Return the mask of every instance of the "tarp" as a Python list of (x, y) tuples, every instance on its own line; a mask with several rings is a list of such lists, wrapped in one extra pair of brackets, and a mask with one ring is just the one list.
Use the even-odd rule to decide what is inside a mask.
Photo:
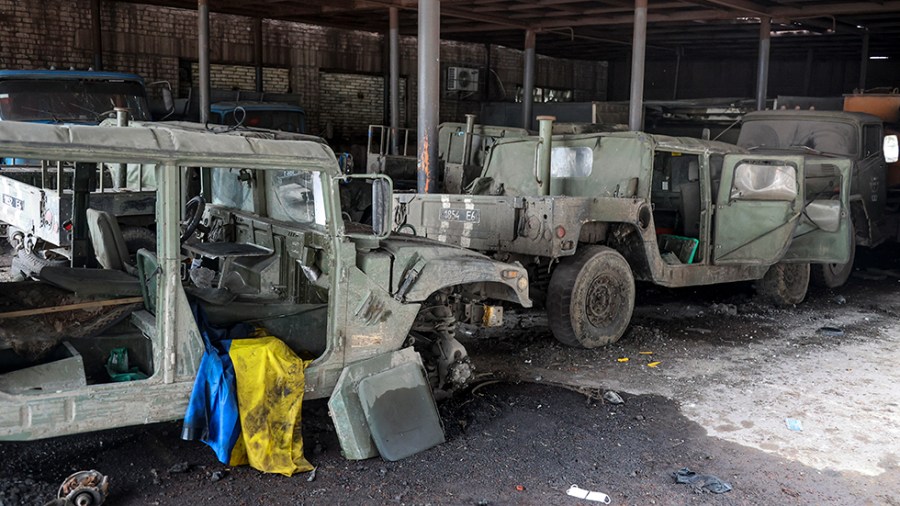
[(214, 327), (207, 322), (201, 308), (194, 311), (206, 345), (185, 418), (182, 438), (187, 439), (200, 439), (212, 448), (220, 462), (233, 466), (247, 464), (261, 471), (286, 475), (313, 470), (313, 466), (304, 458), (300, 419), (305, 383), (304, 369), (310, 361), (303, 361), (279, 339), (247, 325), (240, 325), (226, 329)]
[(290, 476), (295, 473), (310, 471), (314, 468), (303, 456), (303, 444), (301, 430), (301, 407), (305, 385), (304, 369), (310, 363), (299, 358), (277, 337), (267, 336), (258, 338), (232, 341), (229, 354), (233, 362), (236, 375), (238, 404), (241, 427), (241, 441), (245, 448), (246, 462), (235, 461), (240, 456), (232, 451), (231, 465), (247, 464), (258, 470)]

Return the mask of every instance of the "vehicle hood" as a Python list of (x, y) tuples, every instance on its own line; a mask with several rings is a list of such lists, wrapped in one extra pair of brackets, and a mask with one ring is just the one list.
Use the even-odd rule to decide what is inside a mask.
[[(444, 288), (475, 283), (489, 283), (503, 285), (500, 290), (490, 295), (494, 297), (519, 303), (524, 307), (531, 307), (531, 301), (528, 295), (527, 271), (521, 264), (501, 262), (467, 249), (412, 235), (395, 233), (380, 242), (380, 249), (393, 257), (391, 291), (398, 297), (410, 302), (423, 301), (434, 292)], [(519, 282), (523, 277), (526, 282)]]

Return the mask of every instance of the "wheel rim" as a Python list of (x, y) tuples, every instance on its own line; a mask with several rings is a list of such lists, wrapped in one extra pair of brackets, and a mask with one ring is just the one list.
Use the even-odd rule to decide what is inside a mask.
[(595, 327), (603, 327), (609, 324), (614, 319), (616, 314), (619, 312), (620, 300), (617, 296), (621, 290), (610, 276), (599, 275), (595, 277), (590, 283), (585, 300), (585, 312), (586, 318), (591, 325)]

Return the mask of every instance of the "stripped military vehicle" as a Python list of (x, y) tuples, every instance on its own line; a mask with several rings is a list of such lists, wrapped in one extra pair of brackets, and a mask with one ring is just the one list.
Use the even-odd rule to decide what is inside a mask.
[(764, 156), (727, 143), (633, 132), (616, 132), (551, 136), (551, 119), (543, 119), (541, 135), (497, 140), (485, 155), (482, 172), (465, 195), (396, 193), (395, 229), (489, 253), (504, 261), (519, 261), (530, 268), (533, 301), (545, 301), (551, 330), (558, 340), (572, 346), (595, 347), (619, 340), (629, 324), (635, 299), (635, 279), (671, 288), (754, 280), (761, 295), (777, 303), (794, 304), (804, 300), (809, 278), (809, 263), (846, 262), (851, 250), (848, 195), (850, 161), (840, 157)]
[[(344, 455), (358, 460), (379, 454), (401, 457), (444, 440), (431, 390), (448, 392), (468, 381), (473, 371), (464, 347), (453, 337), (457, 321), (499, 323), (500, 307), (484, 303), (503, 300), (529, 307), (527, 272), (521, 265), (500, 262), (468, 250), (420, 238), (391, 234), (391, 184), (386, 176), (357, 176), (372, 186), (373, 224), (350, 223), (341, 211), (340, 187), (347, 183), (330, 148), (318, 138), (273, 131), (224, 129), (220, 134), (194, 124), (133, 124), (129, 127), (85, 127), (0, 122), (0, 156), (37, 160), (95, 181), (111, 166), (125, 165), (144, 174), (153, 173), (157, 196), (157, 249), (142, 249), (131, 259), (111, 215), (90, 208), (90, 185), (73, 198), (73, 226), (86, 228), (99, 268), (46, 267), (33, 274), (36, 280), (0, 283), (0, 296), (7, 297), (0, 315), (0, 440), (28, 440), (182, 418), (205, 345), (189, 304), (200, 305), (213, 325), (250, 322), (263, 327), (311, 362), (305, 372), (306, 399), (328, 398)], [(112, 383), (103, 368), (112, 349), (129, 348), (130, 362), (149, 377), (121, 383)], [(203, 194), (185, 207), (186, 173), (199, 172)], [(46, 308), (34, 297), (9, 301), (12, 293), (55, 292), (59, 306)], [(402, 421), (390, 416), (397, 403), (404, 403), (407, 415)], [(17, 202), (15, 195), (4, 195), (4, 205)], [(68, 315), (63, 326), (53, 316)], [(109, 323), (100, 329), (93, 323), (100, 319)], [(125, 308), (111, 316), (109, 308)]]

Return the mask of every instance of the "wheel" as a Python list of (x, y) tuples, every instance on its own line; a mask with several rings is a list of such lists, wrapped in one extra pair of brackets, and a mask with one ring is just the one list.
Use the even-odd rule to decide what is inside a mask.
[(851, 223), (851, 233), (850, 256), (848, 262), (841, 264), (816, 264), (811, 267), (811, 281), (814, 286), (832, 288), (837, 288), (843, 286), (847, 281), (852, 273), (856, 250), (856, 240), (855, 231)]
[(573, 256), (563, 259), (553, 273), (548, 287), (546, 307), (551, 330), (558, 341), (570, 346), (585, 348), (594, 348), (615, 342), (622, 336), (629, 324), (633, 312), (635, 297), (635, 285), (630, 266), (621, 254), (611, 248), (600, 246), (589, 246), (581, 249)]
[(129, 254), (134, 255), (139, 249), (143, 248), (155, 252), (156, 250), (156, 236), (154, 232), (149, 229), (142, 227), (121, 227), (122, 236)]
[(206, 203), (204, 199), (201, 195), (197, 195), (188, 201), (185, 207), (185, 219), (181, 224), (183, 230), (179, 242), (183, 243), (194, 234), (200, 223), (205, 210)]
[(754, 283), (758, 295), (763, 301), (777, 305), (792, 305), (801, 303), (806, 295), (810, 278), (810, 265), (805, 263), (778, 263), (770, 267), (763, 278)]

